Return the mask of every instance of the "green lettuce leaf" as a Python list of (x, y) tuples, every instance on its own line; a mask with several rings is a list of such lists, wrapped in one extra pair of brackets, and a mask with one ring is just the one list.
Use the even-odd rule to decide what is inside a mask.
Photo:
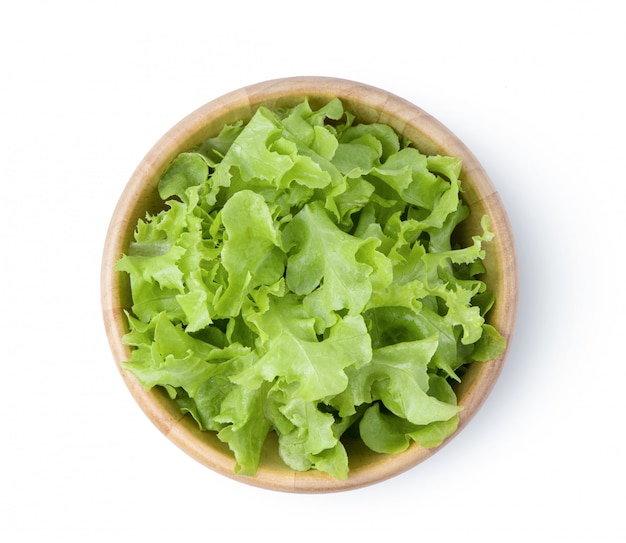
[(296, 382), (300, 385), (293, 393), (295, 397), (307, 400), (319, 400), (338, 394), (346, 387), (348, 379), (344, 370), (350, 366), (359, 366), (370, 359), (371, 355), (370, 341), (363, 318), (359, 315), (345, 317), (339, 320), (328, 329), (326, 337), (320, 341), (315, 331), (315, 321), (308, 314), (301, 304), (297, 303), (295, 296), (289, 295), (272, 301), (268, 310), (264, 313), (248, 316), (261, 338), (266, 338), (261, 344), (262, 354), (257, 363), (233, 378), (233, 382), (255, 389), (264, 381), (272, 381), (279, 378), (289, 383)]
[(320, 319), (327, 327), (333, 324), (337, 311), (345, 310), (353, 316), (361, 313), (371, 295), (372, 287), (369, 278), (373, 270), (372, 266), (357, 260), (358, 254), (365, 245), (370, 245), (374, 240), (356, 238), (338, 228), (320, 205), (311, 204), (304, 207), (290, 222), (284, 230), (283, 243), (288, 250), (289, 255), (285, 277), (288, 288), (297, 295), (304, 295), (303, 303), (311, 315)]
[(220, 413), (214, 417), (215, 422), (226, 424), (217, 434), (220, 440), (228, 444), (235, 456), (236, 460), (235, 472), (242, 475), (254, 475), (257, 470), (264, 442), (271, 428), (270, 423), (264, 413), (264, 406), (267, 400), (267, 386), (255, 390), (244, 387), (235, 387), (223, 398), (220, 408)]
[[(161, 313), (148, 324), (135, 329), (125, 337), (125, 343), (134, 345), (130, 360), (122, 365), (135, 375), (147, 389), (159, 384), (166, 384), (171, 387), (182, 387), (192, 398), (199, 386), (215, 372), (217, 362), (248, 354), (248, 348), (235, 343), (223, 348), (218, 348), (187, 333), (181, 325), (174, 325), (165, 313)], [(141, 330), (141, 337), (136, 333)]]
[(225, 231), (225, 236), (221, 253), (221, 262), (228, 275), (228, 284), (215, 303), (216, 311), (224, 317), (233, 317), (240, 313), (244, 298), (249, 291), (261, 285), (273, 284), (283, 275), (285, 267), (284, 253), (281, 251), (278, 231), (265, 200), (258, 194), (249, 190), (243, 190), (233, 195), (224, 206), (221, 212), (221, 216)]

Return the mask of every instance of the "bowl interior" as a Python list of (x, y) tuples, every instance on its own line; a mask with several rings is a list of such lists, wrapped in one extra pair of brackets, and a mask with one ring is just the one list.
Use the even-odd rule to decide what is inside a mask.
[(261, 104), (269, 107), (294, 106), (306, 97), (315, 109), (336, 96), (360, 122), (383, 122), (409, 139), (424, 153), (456, 156), (463, 160), (462, 181), (464, 201), (471, 207), (471, 217), (463, 223), (460, 235), (468, 237), (479, 231), (478, 222), (484, 213), (490, 215), (495, 238), (486, 248), (486, 273), (484, 280), (496, 296), (496, 302), (486, 320), (497, 328), (510, 346), (517, 312), (517, 265), (513, 237), (507, 216), (495, 188), (483, 168), (463, 143), (437, 120), (416, 106), (383, 90), (356, 82), (331, 78), (301, 77), (269, 81), (240, 89), (208, 103), (185, 118), (160, 139), (139, 165), (126, 186), (112, 217), (104, 248), (101, 283), (103, 316), (107, 335), (115, 361), (130, 392), (148, 417), (168, 438), (196, 460), (222, 474), (256, 486), (292, 492), (328, 492), (364, 486), (396, 475), (416, 465), (437, 451), (465, 426), (480, 407), (494, 386), (509, 349), (493, 362), (472, 364), (457, 390), (459, 404), (463, 406), (458, 431), (438, 448), (426, 449), (414, 443), (404, 452), (394, 455), (377, 454), (356, 442), (345, 442), (350, 460), (350, 474), (347, 480), (339, 481), (317, 471), (297, 472), (286, 467), (277, 455), (276, 441), (268, 438), (256, 477), (240, 477), (234, 474), (234, 460), (227, 446), (212, 433), (199, 431), (194, 421), (183, 415), (167, 395), (157, 388), (146, 392), (119, 364), (130, 356), (129, 348), (121, 343), (121, 337), (128, 331), (124, 309), (131, 305), (129, 284), (126, 275), (113, 271), (113, 265), (128, 248), (138, 219), (163, 207), (156, 190), (161, 174), (179, 153), (190, 150), (206, 139), (216, 135), (224, 125), (240, 120), (248, 121)]

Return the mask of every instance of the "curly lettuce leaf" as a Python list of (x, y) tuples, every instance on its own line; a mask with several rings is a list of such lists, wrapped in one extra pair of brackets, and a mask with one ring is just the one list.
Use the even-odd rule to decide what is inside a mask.
[(182, 153), (176, 157), (161, 178), (158, 187), (159, 195), (164, 201), (175, 195), (184, 202), (189, 203), (188, 189), (191, 187), (197, 187), (206, 182), (209, 174), (209, 164), (202, 154), (189, 152), (191, 153)]
[(333, 406), (337, 408), (341, 416), (350, 416), (354, 411), (354, 406), (372, 403), (379, 400), (394, 414), (414, 424), (422, 425), (437, 421), (448, 420), (458, 413), (459, 407), (454, 403), (448, 403), (428, 394), (429, 386), (429, 363), (437, 347), (436, 337), (426, 339), (397, 343), (373, 350), (371, 362), (357, 369), (352, 368), (348, 371), (349, 383), (345, 390), (331, 401)]
[(167, 385), (174, 388), (180, 387), (193, 397), (199, 388), (215, 371), (218, 362), (246, 355), (249, 349), (239, 344), (233, 343), (223, 348), (219, 348), (205, 341), (195, 338), (186, 332), (180, 324), (176, 325), (171, 322), (165, 313), (161, 313), (147, 325), (137, 327), (125, 337), (125, 343), (134, 346), (130, 359), (122, 365), (139, 379), (146, 388), (151, 388), (156, 385)]
[(239, 374), (233, 377), (233, 382), (255, 389), (264, 381), (283, 380), (288, 383), (297, 382), (299, 386), (293, 393), (295, 397), (307, 400), (319, 400), (338, 394), (346, 387), (348, 379), (344, 371), (350, 366), (359, 366), (371, 358), (371, 347), (365, 324), (361, 315), (344, 317), (328, 329), (327, 336), (320, 341), (314, 329), (315, 322), (292, 295), (272, 301), (267, 312), (248, 317), (253, 323), (261, 338), (267, 338), (261, 344), (262, 355), (256, 363)]
[(235, 456), (236, 460), (235, 473), (243, 475), (254, 475), (257, 470), (264, 442), (271, 428), (270, 422), (264, 414), (264, 406), (267, 400), (267, 388), (251, 389), (244, 387), (233, 387), (231, 391), (223, 398), (218, 415), (213, 418), (215, 422), (224, 424), (217, 434), (219, 439), (228, 444)]
[(310, 314), (329, 326), (335, 321), (337, 311), (345, 310), (353, 316), (361, 313), (371, 295), (372, 287), (369, 277), (373, 270), (372, 266), (358, 260), (358, 253), (367, 245), (371, 245), (376, 240), (356, 238), (338, 228), (320, 205), (311, 204), (304, 207), (290, 222), (284, 229), (283, 244), (288, 250), (289, 255), (285, 277), (287, 286), (295, 294), (304, 296), (303, 303), (308, 309)]
[(221, 218), (225, 231), (225, 235), (221, 252), (221, 262), (228, 275), (227, 287), (219, 296), (215, 303), (216, 310), (222, 317), (233, 317), (240, 313), (244, 298), (249, 291), (261, 285), (273, 284), (283, 275), (285, 267), (285, 259), (280, 247), (279, 234), (266, 202), (261, 196), (251, 190), (243, 190), (233, 195), (226, 203), (221, 211)]

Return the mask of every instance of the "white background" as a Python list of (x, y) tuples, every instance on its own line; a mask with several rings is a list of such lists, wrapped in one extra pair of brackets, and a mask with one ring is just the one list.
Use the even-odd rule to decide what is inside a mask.
[[(412, 541), (626, 541), (626, 492), (624, 310), (625, 85), (626, 13), (622, 0), (365, 2), (361, 1), (253, 1), (51, 2), (25, 0), (0, 4), (1, 347), (0, 386), (0, 541), (199, 541), (248, 536), (283, 541), (320, 541), (382, 537)], [(466, 143), (487, 169), (506, 206), (517, 240), (521, 282), (518, 328), (507, 363), (493, 394), (467, 429), (433, 458), (397, 478), (368, 488), (332, 495), (293, 495), (254, 488), (213, 473), (179, 451), (151, 425), (133, 401), (116, 370), (103, 330), (99, 294), (100, 258), (111, 213), (128, 179), (149, 148), (177, 121), (207, 101), (252, 82), (293, 75), (326, 75), (358, 80), (405, 97), (438, 118)]]

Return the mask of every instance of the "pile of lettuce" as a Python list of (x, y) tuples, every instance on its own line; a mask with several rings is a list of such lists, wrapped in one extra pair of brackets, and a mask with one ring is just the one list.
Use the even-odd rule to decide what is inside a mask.
[(340, 479), (347, 478), (350, 462), (341, 436), (353, 436), (378, 453), (398, 453), (415, 441), (425, 447), (437, 446), (457, 429), (459, 408), (452, 385), (471, 361), (491, 361), (503, 351), (506, 341), (484, 318), (494, 301), (482, 280), (484, 244), (492, 238), (488, 216), (482, 217), (482, 232), (461, 248), (452, 243), (455, 227), (469, 215), (461, 197), (459, 158), (424, 155), (385, 124), (359, 124), (336, 98), (315, 111), (306, 99), (296, 107), (273, 111), (262, 106), (249, 121), (225, 126), (219, 135), (178, 156), (163, 175), (158, 187), (164, 210), (138, 221), (133, 242), (115, 267), (129, 276), (133, 304), (127, 313), (129, 331), (123, 338), (133, 354), (123, 365), (147, 390), (159, 385), (203, 430), (212, 431), (233, 450), (238, 474), (255, 475), (268, 432), (277, 432), (279, 457), (294, 470), (318, 469)]

